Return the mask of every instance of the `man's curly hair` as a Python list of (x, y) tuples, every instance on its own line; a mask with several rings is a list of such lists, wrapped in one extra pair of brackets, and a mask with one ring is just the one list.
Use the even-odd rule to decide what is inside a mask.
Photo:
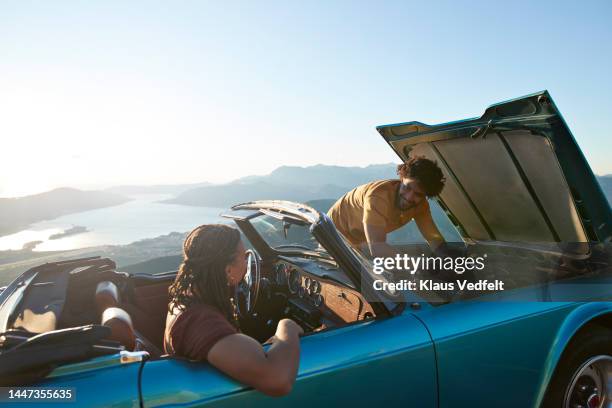
[(407, 162), (397, 166), (397, 173), (402, 179), (407, 178), (411, 178), (417, 180), (424, 191), (427, 197), (434, 197), (440, 194), (444, 186), (445, 179), (441, 170), (438, 166), (437, 163), (422, 156), (411, 157)]
[(240, 234), (238, 230), (227, 225), (220, 224), (200, 225), (188, 234), (183, 245), (183, 254), (184, 258), (174, 282), (169, 289), (169, 310), (172, 314), (174, 309), (184, 310), (194, 304), (205, 304), (215, 307), (233, 324), (237, 325), (234, 303), (232, 302), (230, 290), (225, 268), (234, 261), (238, 245), (240, 241)]

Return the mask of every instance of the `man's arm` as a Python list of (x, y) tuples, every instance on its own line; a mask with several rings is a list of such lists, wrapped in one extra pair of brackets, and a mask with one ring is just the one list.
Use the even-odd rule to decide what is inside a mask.
[(394, 257), (398, 253), (396, 249), (389, 245), (386, 241), (386, 235), (385, 228), (382, 226), (368, 224), (364, 222), (364, 230), (366, 237), (368, 248), (372, 257)]
[(418, 212), (415, 216), (415, 221), (421, 233), (424, 238), (428, 243), (432, 251), (434, 252), (445, 242), (444, 238), (437, 227), (433, 219), (428, 205), (423, 210)]
[(282, 396), (290, 392), (298, 370), (300, 353), (299, 336), (303, 331), (296, 323), (288, 319), (283, 319), (278, 324), (275, 336), (271, 339), (272, 345), (266, 353), (262, 346), (254, 339), (243, 334), (235, 334), (227, 336), (218, 341), (210, 350), (207, 357), (208, 362), (229, 376), (270, 396)]
[(390, 203), (383, 197), (371, 194), (364, 198), (364, 211), (362, 223), (367, 243), (367, 247), (372, 257), (393, 257), (398, 252), (386, 242), (387, 234), (385, 228), (387, 221), (386, 217), (388, 216)]

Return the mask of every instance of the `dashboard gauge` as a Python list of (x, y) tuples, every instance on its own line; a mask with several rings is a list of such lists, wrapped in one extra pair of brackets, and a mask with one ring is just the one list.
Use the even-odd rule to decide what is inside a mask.
[(322, 295), (318, 294), (316, 294), (315, 296), (314, 294), (313, 300), (314, 306), (319, 307), (323, 304), (323, 299)]
[(301, 278), (299, 272), (295, 269), (292, 268), (289, 273), (288, 280), (288, 285), (289, 291), (293, 294), (297, 293), (299, 289), (300, 287), (301, 289)]
[(306, 290), (304, 286), (300, 286), (298, 290), (298, 294), (300, 298), (303, 298), (305, 296), (306, 292)]
[(321, 284), (317, 281), (313, 279), (310, 284), (309, 290), (311, 295), (315, 295), (320, 293), (321, 289)]
[(304, 284), (303, 286), (307, 294), (310, 294), (310, 288), (312, 280), (308, 277), (307, 276), (304, 280)]

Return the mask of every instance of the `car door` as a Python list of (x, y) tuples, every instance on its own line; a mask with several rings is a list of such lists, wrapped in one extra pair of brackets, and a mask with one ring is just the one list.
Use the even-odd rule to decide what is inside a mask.
[(561, 351), (567, 339), (559, 334), (565, 330), (567, 335), (573, 333), (572, 327), (577, 326), (589, 316), (599, 313), (603, 306), (594, 302), (587, 307), (597, 309), (574, 314), (574, 320), (567, 317), (581, 304), (568, 302), (521, 302), (501, 301), (497, 302), (475, 301), (453, 303), (414, 312), (427, 326), (434, 340), (436, 349), (440, 397), (439, 407), (537, 407), (546, 375), (551, 368), (552, 356)]
[[(140, 406), (139, 386), (138, 382), (141, 365), (142, 352), (123, 352), (125, 353), (98, 357), (87, 361), (81, 361), (60, 366), (51, 372), (43, 379), (28, 386), (44, 390), (58, 390), (59, 394), (51, 400), (38, 400), (35, 402), (49, 402), (41, 405), (96, 408), (111, 407), (135, 408)], [(28, 403), (33, 401), (18, 401), (13, 404), (6, 401), (2, 402), (2, 407), (21, 407), (32, 406)]]
[(215, 407), (274, 406), (310, 407), (322, 404), (353, 404), (375, 406), (401, 401), (403, 405), (424, 408), (437, 406), (437, 392), (434, 349), (429, 335), (422, 323), (411, 314), (407, 313), (395, 317), (358, 323), (340, 328), (312, 334), (302, 338), (300, 364), (297, 380), (290, 394), (279, 398), (273, 398), (233, 381), (207, 364), (169, 358), (148, 362), (144, 366), (142, 378), (142, 394), (145, 407), (180, 405), (194, 407), (214, 405)]

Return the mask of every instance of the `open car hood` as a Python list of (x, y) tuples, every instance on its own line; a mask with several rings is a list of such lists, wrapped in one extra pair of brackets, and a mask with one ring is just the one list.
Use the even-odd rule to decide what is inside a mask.
[(569, 242), (608, 241), (612, 240), (612, 215), (609, 204), (585, 158), (547, 91), (490, 106), (481, 117), (437, 125), (428, 125), (418, 122), (412, 122), (376, 127), (379, 132), (403, 161), (410, 157), (424, 156), (437, 162), (447, 180), (438, 201), (465, 239), (482, 240), (537, 242)]

